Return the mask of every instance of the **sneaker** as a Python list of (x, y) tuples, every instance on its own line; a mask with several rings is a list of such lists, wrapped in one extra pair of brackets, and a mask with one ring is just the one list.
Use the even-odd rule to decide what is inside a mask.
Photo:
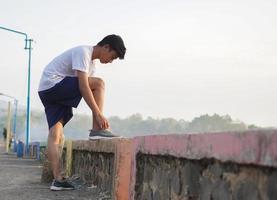
[(94, 129), (90, 130), (89, 139), (93, 140), (96, 139), (108, 139), (115, 138), (119, 138), (122, 136), (115, 135), (111, 132), (108, 130), (92, 130)]
[(71, 190), (75, 189), (73, 185), (65, 179), (66, 180), (59, 181), (54, 179), (51, 186), (50, 187), (51, 190), (56, 191), (67, 190)]

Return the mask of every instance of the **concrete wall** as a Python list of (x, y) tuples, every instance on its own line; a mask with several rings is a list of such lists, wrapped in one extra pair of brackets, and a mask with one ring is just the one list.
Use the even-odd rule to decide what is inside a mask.
[(240, 133), (236, 132), (220, 133), (212, 133), (181, 135), (171, 135), (140, 137), (134, 138), (134, 142), (133, 149), (134, 155), (131, 179), (130, 199), (218, 199), (277, 199), (276, 190), (277, 186), (275, 182), (277, 161), (277, 134), (276, 130), (251, 131)]
[(245, 200), (276, 199), (276, 182), (276, 177), (277, 173), (273, 169), (265, 167), (258, 167), (250, 165), (241, 165), (233, 163), (223, 163), (217, 160), (211, 159), (191, 160), (169, 156), (156, 156), (141, 154), (137, 155), (137, 168), (135, 190), (135, 199), (166, 199), (217, 200)]
[[(69, 175), (76, 175), (81, 177), (89, 186), (98, 187), (102, 191), (107, 192), (111, 195), (113, 199), (121, 199), (119, 200), (129, 199), (131, 166), (132, 146), (132, 139), (108, 139), (106, 140), (82, 141), (67, 141), (63, 151), (63, 161), (62, 163), (64, 174)], [(51, 182), (53, 178), (50, 167), (50, 163), (45, 159), (42, 172), (42, 182)]]
[(277, 130), (262, 130), (260, 131), (234, 132), (191, 134), (165, 135), (158, 135), (130, 138), (132, 139), (118, 139), (87, 141), (73, 141), (72, 146), (72, 150), (67, 152), (71, 156), (66, 156), (70, 161), (66, 168), (70, 174), (78, 174), (86, 181), (98, 187), (102, 190), (110, 192), (113, 199), (126, 200), (153, 200), (163, 199), (182, 200), (190, 199), (213, 200), (227, 199), (242, 200), (277, 200)]

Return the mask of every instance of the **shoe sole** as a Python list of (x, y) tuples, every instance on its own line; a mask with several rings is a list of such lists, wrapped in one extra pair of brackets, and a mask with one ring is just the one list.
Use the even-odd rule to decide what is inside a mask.
[(52, 186), (51, 185), (50, 190), (55, 191), (69, 190), (74, 190), (74, 188), (66, 188), (60, 187)]

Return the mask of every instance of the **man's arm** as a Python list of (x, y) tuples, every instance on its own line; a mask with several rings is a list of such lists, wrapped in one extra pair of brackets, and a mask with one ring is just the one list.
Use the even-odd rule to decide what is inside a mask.
[(87, 104), (94, 114), (98, 124), (99, 124), (100, 128), (105, 129), (109, 128), (109, 124), (107, 120), (100, 111), (98, 105), (97, 105), (92, 92), (89, 86), (88, 76), (87, 73), (80, 71), (77, 70), (77, 75), (79, 82), (79, 88), (82, 96)]

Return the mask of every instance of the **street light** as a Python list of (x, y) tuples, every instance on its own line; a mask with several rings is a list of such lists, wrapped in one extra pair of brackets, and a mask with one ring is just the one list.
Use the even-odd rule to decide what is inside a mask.
[(32, 42), (33, 40), (28, 38), (28, 36), (26, 33), (22, 32), (7, 28), (3, 27), (0, 26), (0, 30), (1, 29), (15, 33), (20, 34), (25, 36), (25, 45), (24, 49), (27, 50), (28, 50), (28, 79), (27, 96), (27, 104), (26, 121), (26, 148), (28, 154), (29, 143), (30, 131), (30, 88), (31, 70), (31, 54), (32, 46), (31, 48)]
[(18, 100), (16, 98), (9, 95), (8, 95), (1, 93), (0, 92), (0, 96), (4, 96), (10, 98), (14, 100), (14, 106), (15, 104), (14, 112), (13, 121), (13, 125), (14, 141), (14, 149), (13, 149), (15, 153), (16, 147), (16, 128), (17, 114)]

